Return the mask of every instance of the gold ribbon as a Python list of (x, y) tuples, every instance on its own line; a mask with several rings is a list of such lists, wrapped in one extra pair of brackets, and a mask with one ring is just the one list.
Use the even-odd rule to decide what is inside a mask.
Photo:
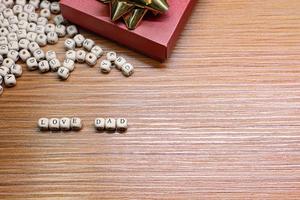
[(116, 21), (123, 17), (123, 19), (128, 29), (132, 30), (135, 29), (142, 20), (145, 15), (148, 11), (150, 11), (156, 15), (158, 14), (162, 14), (168, 11), (169, 7), (167, 0), (98, 0), (104, 3), (109, 3), (110, 5), (111, 21)]

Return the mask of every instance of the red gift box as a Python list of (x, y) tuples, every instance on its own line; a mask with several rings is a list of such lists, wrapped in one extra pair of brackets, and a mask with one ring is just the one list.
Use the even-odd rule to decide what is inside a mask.
[(183, 28), (197, 0), (168, 0), (170, 7), (167, 13), (155, 16), (150, 14), (145, 17), (138, 27), (134, 30), (128, 30), (121, 19), (118, 23), (112, 22), (110, 18), (110, 10), (108, 5), (95, 0), (60, 0), (63, 17), (75, 24), (92, 31), (126, 46), (160, 61), (164, 61), (170, 56), (171, 52), (175, 45), (179, 35)]

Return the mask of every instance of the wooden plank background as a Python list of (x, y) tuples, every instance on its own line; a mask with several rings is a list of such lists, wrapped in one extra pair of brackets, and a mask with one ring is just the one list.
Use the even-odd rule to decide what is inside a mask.
[[(136, 66), (136, 72), (132, 78), (124, 78), (116, 69), (109, 75), (100, 74), (97, 67), (92, 68), (80, 64), (67, 82), (59, 81), (53, 73), (44, 75), (34, 72), (25, 71), (16, 88), (6, 89), (0, 101), (0, 199), (182, 199), (300, 199), (300, 22), (300, 0), (201, 0), (197, 4), (172, 56), (167, 62), (161, 64), (89, 32), (82, 31), (86, 36), (94, 39), (106, 50), (116, 50)], [(79, 116), (84, 122), (84, 129), (78, 133), (38, 133), (36, 123), (39, 117), (64, 117)], [(130, 125), (129, 131), (125, 134), (103, 134), (95, 133), (92, 124), (95, 117), (121, 117), (128, 117)], [(58, 45), (47, 48), (56, 50), (62, 60), (64, 53), (62, 40)]]

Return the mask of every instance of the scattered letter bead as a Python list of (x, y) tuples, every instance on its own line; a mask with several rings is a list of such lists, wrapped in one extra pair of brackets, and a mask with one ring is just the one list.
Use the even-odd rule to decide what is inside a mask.
[(50, 50), (46, 52), (46, 60), (49, 61), (55, 58), (56, 58), (56, 52), (52, 50)]
[(7, 45), (1, 45), (0, 48), (0, 55), (6, 55), (8, 53), (9, 49)]
[(54, 23), (57, 25), (64, 24), (65, 22), (65, 20), (63, 16), (61, 15), (56, 15), (53, 19)]
[(65, 57), (66, 55), (66, 59), (70, 59), (74, 61), (76, 60), (76, 51), (72, 50), (69, 50), (67, 51)]
[(31, 56), (30, 52), (26, 49), (22, 49), (19, 53), (19, 55), (23, 62), (24, 60), (24, 63), (27, 59), (31, 57)]
[(50, 44), (56, 44), (58, 41), (58, 36), (56, 32), (49, 32), (47, 35), (47, 42)]
[(22, 49), (28, 49), (28, 47), (30, 43), (30, 41), (26, 39), (23, 39), (19, 40), (19, 41), (18, 45), (19, 43), (19, 48)]
[(47, 34), (51, 32), (55, 32), (55, 25), (53, 24), (47, 24), (45, 27), (45, 33)]
[(114, 64), (115, 63), (117, 69), (121, 70), (122, 67), (126, 62), (125, 58), (121, 57), (119, 57), (115, 60)]
[(50, 6), (50, 9), (53, 14), (59, 14), (61, 10), (60, 11), (60, 6), (58, 2), (52, 2)]
[(20, 12), (22, 13), (19, 13), (18, 18), (19, 20), (23, 20), (27, 22), (28, 21), (28, 17), (29, 17), (28, 13), (24, 12)]
[(69, 59), (65, 59), (62, 66), (68, 69), (69, 69), (70, 73), (71, 72), (74, 70), (75, 64), (73, 60)]
[(1, 68), (0, 66), (0, 76), (5, 77), (9, 72), (9, 68), (7, 67), (2, 66)]
[(66, 27), (63, 25), (57, 25), (55, 28), (55, 32), (57, 33), (58, 37), (64, 37), (66, 34)]
[(29, 22), (26, 28), (26, 31), (29, 32), (36, 32), (36, 27), (37, 25), (36, 24), (31, 22), (30, 24)]
[(102, 60), (102, 62), (100, 64), (100, 69), (102, 73), (107, 73), (105, 74), (110, 73), (112, 64), (111, 63), (110, 61), (106, 60)]
[(22, 69), (21, 65), (17, 64), (13, 65), (10, 69), (10, 72), (17, 78), (21, 76), (22, 74)]
[(128, 63), (124, 64), (122, 67), (122, 71), (123, 75), (127, 77), (131, 76), (134, 72), (134, 69), (132, 65)]
[(68, 26), (66, 30), (69, 37), (73, 38), (77, 33), (78, 35), (78, 31), (76, 26), (75, 25), (72, 25)]
[(117, 55), (116, 52), (111, 52), (113, 51), (109, 52), (108, 52), (106, 56), (108, 58), (106, 59), (110, 61), (113, 62), (117, 59)]
[(64, 80), (68, 79), (69, 75), (70, 75), (70, 73), (69, 69), (68, 69), (64, 67), (61, 67), (59, 68), (57, 73), (59, 78), (63, 80)]
[(82, 47), (84, 40), (85, 42), (85, 37), (83, 35), (79, 34), (77, 34), (74, 38), (74, 40), (76, 44), (77, 47)]
[(97, 46), (95, 46), (91, 49), (91, 53), (95, 54), (97, 58), (99, 58), (103, 55), (103, 51), (101, 47)]
[(34, 42), (35, 41), (37, 37), (37, 33), (33, 32), (28, 32), (27, 35), (27, 39), (32, 42)]
[(19, 51), (19, 45), (17, 41), (10, 41), (8, 44), (9, 51), (10, 50), (14, 50)]
[(90, 66), (92, 66), (96, 65), (97, 61), (97, 57), (92, 53), (88, 53), (86, 56), (86, 60), (85, 58), (86, 63)]
[(10, 50), (7, 55), (7, 58), (9, 58), (13, 60), (15, 62), (17, 62), (19, 59), (19, 52), (15, 50)]
[(30, 71), (36, 70), (38, 68), (38, 64), (37, 60), (33, 57), (29, 58), (26, 60), (26, 62), (27, 66)]
[(75, 41), (72, 39), (66, 39), (64, 43), (64, 46), (66, 50), (74, 50), (75, 48)]
[(48, 72), (50, 69), (50, 68), (49, 64), (47, 60), (42, 60), (44, 61), (39, 62), (39, 71), (42, 73)]
[(5, 58), (3, 61), (3, 63), (2, 63), (4, 67), (11, 68), (15, 63), (13, 59), (9, 58)]
[(85, 49), (88, 51), (92, 51), (90, 50), (94, 47), (95, 43), (93, 40), (89, 39), (85, 39), (83, 43), (84, 50)]
[(50, 59), (49, 63), (51, 70), (55, 72), (56, 71), (61, 67), (61, 65), (60, 61), (56, 58), (55, 58), (51, 60)]
[(37, 50), (41, 48), (40, 47), (36, 42), (30, 42), (28, 46), (29, 51), (32, 53)]
[(45, 54), (43, 50), (42, 49), (38, 49), (33, 52), (33, 56), (35, 57), (38, 62), (44, 59), (45, 58)]
[(47, 36), (44, 34), (39, 34), (36, 39), (37, 44), (41, 47), (43, 47), (47, 45)]
[(51, 3), (47, 0), (43, 0), (40, 4), (40, 8), (43, 9), (45, 8), (50, 9), (50, 5)]
[(112, 118), (107, 118), (105, 121), (105, 129), (108, 131), (115, 131), (116, 129), (116, 120)]
[(44, 8), (44, 10), (43, 8), (40, 12), (40, 16), (43, 17), (47, 18), (49, 20), (51, 17), (51, 13), (49, 9)]
[(76, 53), (76, 61), (80, 63), (81, 63), (85, 62), (86, 52), (83, 50), (78, 50)]
[(61, 118), (60, 121), (60, 129), (63, 131), (69, 131), (71, 127), (70, 126), (70, 119), (68, 118)]
[(60, 129), (60, 120), (57, 118), (51, 118), (49, 121), (49, 129), (52, 131), (59, 131)]
[(37, 25), (41, 25), (45, 26), (48, 22), (48, 19), (44, 17), (39, 17), (37, 21)]
[(16, 79), (14, 75), (12, 74), (7, 74), (4, 78), (4, 82), (6, 87), (14, 87), (16, 84)]
[(40, 118), (38, 121), (38, 127), (40, 130), (41, 131), (48, 131), (49, 129), (49, 119), (47, 118)]
[(96, 130), (99, 131), (103, 131), (105, 128), (105, 119), (103, 118), (96, 118), (94, 123), (95, 127)]
[(117, 125), (117, 131), (120, 132), (124, 132), (126, 131), (128, 127), (128, 123), (127, 119), (123, 118), (118, 118), (116, 123)]

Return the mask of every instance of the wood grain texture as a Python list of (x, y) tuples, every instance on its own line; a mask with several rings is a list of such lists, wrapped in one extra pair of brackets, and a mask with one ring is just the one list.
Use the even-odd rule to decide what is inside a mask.
[[(58, 81), (55, 74), (42, 75), (37, 72), (25, 72), (15, 88), (6, 89), (0, 100), (0, 199), (129, 199), (300, 199), (300, 44), (300, 0), (204, 0), (198, 2), (171, 58), (165, 63), (161, 64), (91, 33), (83, 31), (85, 35), (96, 40), (105, 50), (116, 50), (136, 66), (136, 74), (130, 78), (124, 78), (116, 69), (109, 75), (100, 74), (97, 68), (90, 68), (85, 65), (78, 65), (76, 70), (67, 82)], [(38, 117), (62, 117), (64, 116), (79, 116), (84, 122), (84, 129), (78, 133), (39, 133), (35, 127)], [(95, 117), (116, 117), (123, 116), (129, 118), (130, 130), (125, 134), (96, 134), (91, 123)], [(62, 40), (58, 45), (49, 48), (56, 49), (62, 60), (64, 53)]]

